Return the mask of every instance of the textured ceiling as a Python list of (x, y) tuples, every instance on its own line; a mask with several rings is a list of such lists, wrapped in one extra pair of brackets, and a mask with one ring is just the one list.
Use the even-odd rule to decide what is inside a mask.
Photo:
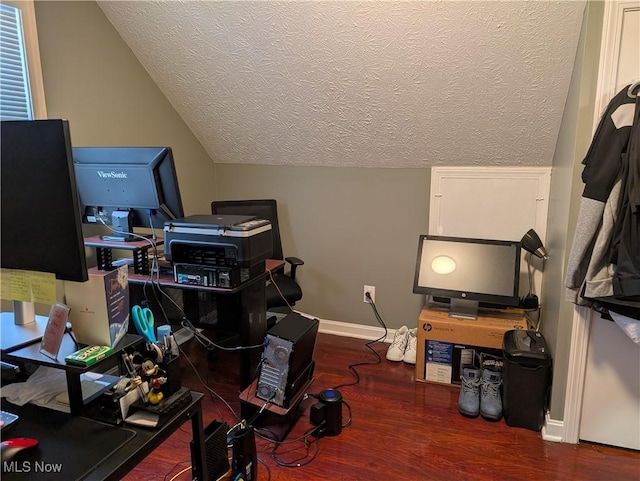
[(580, 31), (584, 2), (570, 1), (549, 2), (408, 1), (363, 2), (349, 1), (159, 1), (100, 1), (100, 7), (216, 163), (231, 163), (387, 167), (416, 167), (436, 165), (492, 165), (551, 166)]

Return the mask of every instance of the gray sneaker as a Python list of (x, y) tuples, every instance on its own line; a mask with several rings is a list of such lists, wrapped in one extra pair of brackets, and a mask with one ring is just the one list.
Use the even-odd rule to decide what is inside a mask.
[(463, 367), (461, 378), (461, 389), (458, 402), (458, 409), (461, 414), (468, 417), (477, 417), (480, 412), (480, 398), (481, 370), (473, 367)]
[(500, 387), (502, 383), (502, 377), (501, 372), (486, 368), (482, 370), (481, 383), (480, 406), (480, 413), (483, 418), (490, 420), (497, 421), (501, 419), (503, 409), (500, 391)]

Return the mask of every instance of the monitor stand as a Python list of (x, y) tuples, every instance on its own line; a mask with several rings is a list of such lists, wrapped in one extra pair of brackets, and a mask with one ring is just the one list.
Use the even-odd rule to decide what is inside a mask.
[(450, 298), (450, 306), (449, 317), (472, 320), (476, 320), (478, 316), (479, 302), (471, 300), (455, 298)]

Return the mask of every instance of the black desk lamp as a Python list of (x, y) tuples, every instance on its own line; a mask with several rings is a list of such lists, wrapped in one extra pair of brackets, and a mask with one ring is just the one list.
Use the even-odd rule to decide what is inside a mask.
[(530, 229), (523, 237), (521, 241), (522, 246), (525, 250), (534, 255), (545, 260), (549, 259), (548, 258), (548, 254), (541, 240), (537, 234), (534, 229)]
[(529, 284), (529, 292), (521, 301), (522, 306), (526, 309), (532, 309), (537, 310), (539, 307), (538, 297), (532, 293), (532, 283), (531, 265), (530, 261), (532, 254), (544, 260), (548, 259), (548, 254), (540, 238), (534, 229), (530, 229), (523, 237), (521, 241), (522, 248), (530, 254), (524, 258), (527, 260), (527, 268)]

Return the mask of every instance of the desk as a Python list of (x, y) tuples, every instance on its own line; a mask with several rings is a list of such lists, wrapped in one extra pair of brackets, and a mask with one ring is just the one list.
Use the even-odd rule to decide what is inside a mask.
[[(260, 346), (263, 342), (267, 331), (265, 290), (266, 280), (269, 270), (276, 270), (284, 265), (284, 261), (268, 259), (266, 263), (266, 271), (258, 275), (234, 288), (218, 288), (181, 284), (174, 282), (173, 276), (168, 274), (153, 275), (153, 283), (158, 283), (162, 287), (177, 289), (182, 291), (184, 312), (187, 318), (197, 325), (200, 318), (198, 292), (206, 292), (216, 297), (218, 314), (221, 319), (232, 319), (239, 330), (240, 346)], [(262, 349), (256, 348), (241, 351), (241, 390), (249, 385), (256, 375), (262, 354)], [(129, 272), (129, 279), (130, 288), (134, 286), (141, 288), (152, 283), (150, 276)]]
[(35, 322), (27, 324), (21, 325), (15, 324), (13, 312), (1, 312), (0, 339), (0, 351), (4, 352), (19, 349), (25, 346), (41, 340), (48, 322), (48, 316), (35, 315)]
[[(42, 479), (67, 481), (76, 479), (91, 480), (119, 480), (187, 421), (191, 419), (193, 442), (193, 457), (194, 479), (208, 480), (207, 466), (205, 462), (205, 452), (202, 407), (203, 394), (192, 392), (192, 401), (180, 409), (158, 429), (148, 429), (129, 426), (115, 426), (32, 405), (16, 406), (2, 400), (2, 408), (19, 415), (21, 419), (2, 438), (28, 436), (39, 440), (38, 448), (15, 457), (17, 463), (11, 466), (14, 472), (3, 472), (2, 480), (38, 480)], [(53, 468), (57, 465), (60, 472), (36, 472), (36, 465), (44, 469), (47, 465)], [(17, 472), (23, 468), (30, 468), (30, 472)]]

